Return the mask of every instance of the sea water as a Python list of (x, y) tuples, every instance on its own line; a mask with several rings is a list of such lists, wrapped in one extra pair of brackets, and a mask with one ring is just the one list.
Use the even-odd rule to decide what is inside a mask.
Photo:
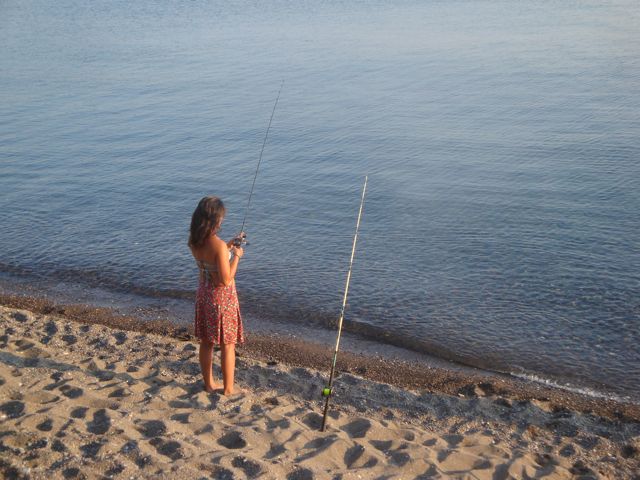
[(339, 312), (363, 177), (369, 174), (369, 186), (351, 284), (345, 327), (358, 335), (488, 369), (639, 401), (640, 389), (640, 4), (634, 0), (569, 2), (545, 1), (269, 1), (6, 1), (0, 6), (0, 271), (27, 284), (45, 279), (103, 291), (133, 292), (168, 302), (192, 301), (197, 271), (186, 244), (190, 215), (201, 196), (215, 194), (224, 199), (228, 212), (221, 235), (229, 238), (238, 231), (275, 96), (284, 80), (247, 220), (249, 242), (237, 278), (243, 310), (255, 318), (275, 319), (294, 332), (298, 326), (331, 328)]

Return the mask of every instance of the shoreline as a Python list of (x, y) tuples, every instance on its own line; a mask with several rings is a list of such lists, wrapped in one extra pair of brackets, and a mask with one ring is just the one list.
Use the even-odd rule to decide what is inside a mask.
[[(244, 394), (230, 397), (203, 392), (197, 356), (197, 345), (182, 332), (142, 333), (131, 328), (137, 324), (128, 318), (111, 319), (125, 328), (103, 325), (108, 312), (97, 312), (85, 306), (55, 306), (42, 301), (40, 313), (14, 307), (1, 307), (0, 368), (0, 470), (7, 478), (84, 478), (104, 475), (108, 478), (232, 478), (315, 479), (398, 478), (562, 478), (633, 479), (640, 468), (640, 423), (629, 412), (601, 410), (602, 415), (562, 406), (560, 398), (521, 399), (524, 394), (501, 383), (480, 382), (460, 393), (455, 375), (431, 370), (428, 382), (402, 364), (391, 365), (404, 388), (374, 379), (389, 372), (373, 360), (350, 358), (362, 372), (338, 372), (327, 432), (319, 432), (323, 401), (319, 393), (326, 379), (323, 351), (299, 344), (298, 357), (280, 357), (278, 339), (250, 337), (253, 347), (241, 349), (235, 374)], [(323, 362), (322, 371), (298, 364)]]
[[(469, 398), (505, 398), (519, 402), (541, 402), (551, 410), (567, 409), (611, 419), (640, 422), (640, 404), (593, 396), (505, 374), (452, 363), (446, 367), (417, 364), (406, 360), (375, 355), (355, 353), (342, 349), (338, 355), (337, 372), (357, 375), (368, 380), (389, 384), (403, 389), (424, 390), (429, 392)], [(117, 312), (109, 308), (78, 304), (60, 304), (41, 297), (0, 294), (0, 305), (46, 315), (53, 315), (84, 324), (95, 324), (135, 332), (161, 335), (183, 341), (195, 341), (192, 326), (179, 326), (168, 320), (151, 320)], [(253, 334), (249, 332), (247, 342), (238, 348), (238, 355), (273, 364), (281, 363), (293, 367), (308, 368), (328, 373), (332, 359), (333, 345), (326, 345), (278, 334)]]
[[(26, 284), (11, 275), (6, 278), (0, 278), (0, 306), (8, 298), (8, 304), (41, 310), (54, 308), (71, 312), (92, 311), (106, 325), (125, 325), (124, 318), (129, 319), (129, 326), (122, 327), (145, 332), (184, 331), (185, 336), (191, 333), (193, 299), (141, 294), (122, 288), (115, 290), (103, 290), (72, 283), (66, 281), (53, 285), (48, 281), (34, 283), (31, 277)], [(583, 379), (574, 379), (561, 369), (553, 374), (539, 373), (534, 370), (528, 371), (519, 366), (501, 366), (477, 364), (448, 351), (435, 348), (435, 352), (391, 339), (386, 333), (373, 327), (363, 330), (362, 326), (355, 330), (348, 329), (348, 324), (343, 331), (340, 356), (346, 351), (368, 358), (378, 358), (386, 362), (399, 360), (412, 365), (418, 364), (442, 370), (467, 373), (470, 377), (481, 376), (502, 378), (509, 382), (539, 385), (544, 388), (566, 392), (579, 397), (583, 396), (624, 405), (640, 405), (640, 397), (635, 393), (625, 392), (613, 386)], [(293, 346), (311, 344), (311, 349), (331, 347), (335, 342), (335, 331), (324, 325), (308, 324), (306, 316), (289, 318), (290, 311), (285, 317), (290, 321), (284, 321), (280, 318), (245, 309), (244, 318), (248, 332), (257, 338), (270, 337), (274, 343), (293, 342)], [(323, 365), (313, 365), (321, 370)], [(300, 340), (307, 338), (314, 341)]]

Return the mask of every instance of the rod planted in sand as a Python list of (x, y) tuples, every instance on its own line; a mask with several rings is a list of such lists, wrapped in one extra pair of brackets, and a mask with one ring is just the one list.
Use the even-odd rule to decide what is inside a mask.
[(322, 394), (325, 398), (325, 404), (322, 423), (320, 431), (325, 431), (327, 417), (329, 406), (330, 398), (333, 392), (332, 387), (335, 371), (340, 340), (350, 281), (360, 223), (363, 210), (364, 202), (366, 191), (368, 176), (365, 176), (355, 233), (353, 241), (352, 249), (347, 277), (346, 282), (341, 310), (338, 325), (338, 330), (336, 342), (331, 369), (328, 385), (322, 390)]

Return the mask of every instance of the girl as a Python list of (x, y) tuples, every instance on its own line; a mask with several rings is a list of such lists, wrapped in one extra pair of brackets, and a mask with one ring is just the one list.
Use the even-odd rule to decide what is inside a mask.
[[(209, 196), (201, 199), (192, 216), (189, 240), (188, 244), (199, 268), (199, 285), (196, 296), (195, 315), (195, 335), (200, 339), (199, 359), (206, 391), (210, 392), (223, 388), (224, 395), (234, 394), (235, 344), (244, 342), (242, 322), (234, 279), (240, 259), (243, 255), (243, 249), (234, 245), (234, 239), (226, 243), (216, 235), (226, 214), (223, 202), (217, 197)], [(214, 382), (212, 365), (214, 344), (221, 345), (221, 363), (224, 385)]]

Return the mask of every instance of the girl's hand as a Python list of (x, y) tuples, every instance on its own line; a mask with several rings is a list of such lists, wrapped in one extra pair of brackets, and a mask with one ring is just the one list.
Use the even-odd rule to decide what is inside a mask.
[(245, 239), (246, 239), (246, 235), (244, 232), (240, 232), (239, 234), (228, 242), (227, 241), (227, 245), (230, 249), (234, 246), (241, 246)]
[(234, 247), (236, 246), (232, 247), (232, 251), (234, 256), (240, 259), (241, 258), (242, 258), (244, 252), (242, 247)]

